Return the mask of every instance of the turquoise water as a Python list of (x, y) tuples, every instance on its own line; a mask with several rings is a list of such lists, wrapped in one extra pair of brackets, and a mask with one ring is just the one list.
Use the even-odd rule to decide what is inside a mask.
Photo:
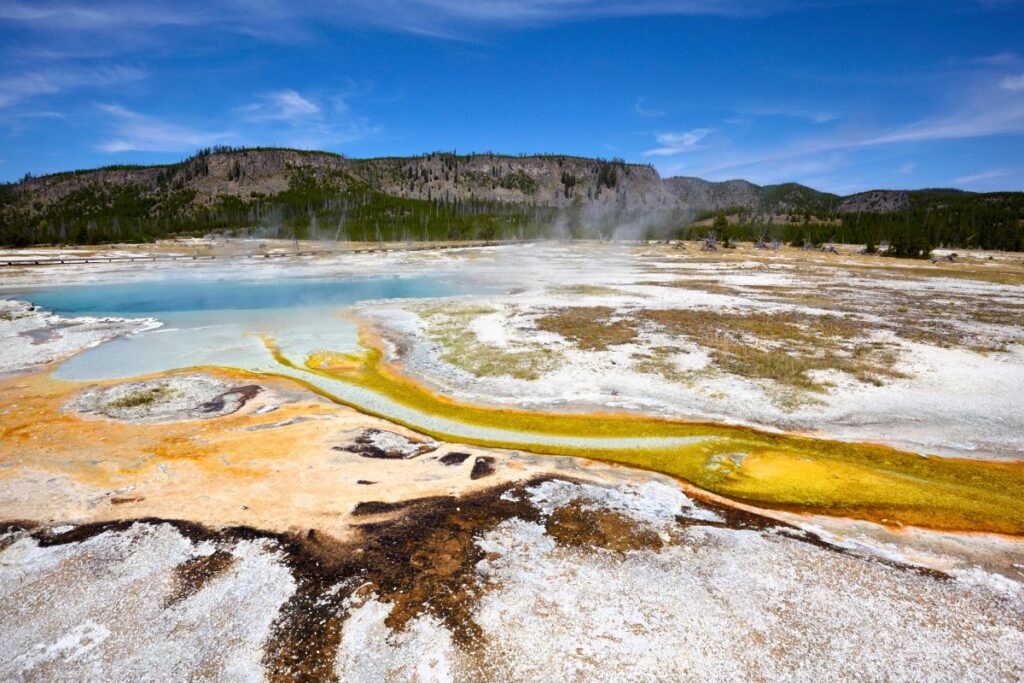
[(478, 440), (511, 442), (550, 447), (570, 446), (603, 449), (667, 447), (710, 440), (702, 437), (654, 438), (596, 438), (529, 434), (510, 430), (465, 424), (443, 416), (430, 415), (397, 403), (388, 397), (344, 381), (280, 365), (261, 342), (260, 335), (271, 337), (284, 355), (301, 368), (310, 352), (321, 350), (344, 352), (358, 350), (358, 328), (340, 315), (351, 304), (383, 299), (445, 297), (479, 292), (481, 287), (433, 278), (380, 278), (348, 281), (290, 280), (271, 282), (210, 281), (158, 281), (51, 288), (19, 293), (19, 297), (67, 317), (81, 316), (155, 318), (163, 327), (105, 343), (80, 353), (57, 367), (52, 375), (60, 380), (91, 381), (118, 379), (196, 366), (220, 366), (290, 376), (304, 381), (370, 413), (387, 416), (415, 428)]
[(377, 299), (439, 297), (467, 293), (465, 289), (452, 282), (431, 278), (379, 278), (359, 280), (287, 280), (250, 282), (213, 280), (164, 280), (49, 288), (22, 293), (17, 298), (27, 299), (44, 308), (65, 316), (159, 317), (163, 314), (208, 311), (258, 311), (272, 309), (288, 311), (305, 308), (341, 307), (362, 301)]
[(355, 280), (298, 280), (259, 281), (169, 280), (50, 288), (19, 292), (16, 296), (64, 316), (154, 318), (163, 324), (160, 328), (109, 342), (81, 353), (55, 369), (54, 377), (79, 381), (107, 380), (154, 373), (177, 368), (207, 365), (234, 367), (252, 371), (273, 371), (279, 368), (260, 341), (260, 335), (271, 336), (282, 349), (301, 361), (310, 352), (318, 350), (348, 351), (357, 349), (358, 330), (340, 315), (351, 304), (380, 299), (444, 297), (468, 293), (467, 287), (453, 281), (430, 278), (379, 278)]

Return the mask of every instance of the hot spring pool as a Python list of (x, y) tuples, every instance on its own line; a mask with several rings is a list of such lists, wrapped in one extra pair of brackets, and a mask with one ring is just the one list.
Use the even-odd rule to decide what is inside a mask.
[[(467, 424), (452, 416), (426, 414), (364, 387), (300, 369), (309, 353), (320, 350), (345, 353), (359, 350), (357, 327), (341, 315), (345, 307), (365, 301), (401, 298), (433, 298), (479, 293), (481, 287), (438, 278), (378, 278), (358, 280), (283, 280), (272, 282), (189, 280), (83, 285), (18, 292), (17, 296), (66, 317), (87, 316), (155, 319), (164, 324), (157, 329), (108, 342), (76, 355), (53, 370), (54, 378), (75, 381), (98, 381), (132, 377), (188, 367), (220, 366), (292, 377), (361, 410), (430, 432), (442, 432), (470, 440), (503, 441), (554, 447), (635, 448), (692, 444), (704, 438), (596, 438), (527, 433), (498, 427)], [(281, 365), (260, 338), (269, 338), (296, 367)]]
[(163, 324), (161, 328), (106, 343), (81, 353), (59, 366), (53, 373), (55, 378), (79, 381), (109, 380), (202, 365), (231, 367), (260, 372), (280, 369), (260, 340), (260, 334), (273, 339), (290, 357), (303, 358), (314, 350), (350, 351), (357, 349), (357, 329), (340, 315), (345, 307), (364, 301), (399, 298), (432, 298), (471, 293), (469, 287), (450, 280), (423, 277), (346, 280), (289, 280), (267, 281), (167, 280), (38, 289), (17, 292), (15, 296), (66, 317), (88, 316), (99, 317), (154, 318)]

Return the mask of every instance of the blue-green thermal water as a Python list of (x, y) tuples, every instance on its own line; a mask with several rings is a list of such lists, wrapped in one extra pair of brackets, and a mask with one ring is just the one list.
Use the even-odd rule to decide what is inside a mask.
[(280, 365), (261, 341), (261, 335), (271, 338), (285, 356), (301, 369), (309, 353), (320, 350), (346, 352), (358, 350), (358, 329), (340, 314), (352, 304), (382, 299), (447, 297), (472, 293), (480, 288), (434, 278), (392, 278), (342, 281), (292, 280), (269, 282), (210, 281), (158, 281), (49, 288), (18, 293), (19, 297), (66, 317), (87, 316), (99, 317), (154, 318), (164, 324), (159, 328), (102, 344), (65, 361), (53, 373), (54, 378), (77, 381), (96, 381), (132, 377), (188, 367), (219, 366), (294, 377), (311, 384), (349, 404), (422, 430), (470, 439), (540, 445), (612, 449), (683, 445), (706, 438), (621, 438), (615, 439), (538, 435), (466, 424), (401, 405), (388, 397), (344, 381)]
[(54, 377), (80, 381), (106, 380), (154, 373), (178, 368), (208, 365), (234, 367), (252, 371), (276, 371), (279, 367), (260, 341), (260, 335), (269, 336), (292, 356), (302, 359), (315, 350), (349, 351), (357, 349), (357, 329), (340, 315), (351, 304), (380, 299), (444, 297), (468, 293), (466, 287), (453, 281), (433, 278), (378, 278), (355, 280), (298, 280), (259, 281), (173, 280), (57, 287), (20, 292), (17, 296), (66, 317), (87, 316), (101, 317), (154, 318), (162, 323), (161, 328), (109, 342), (79, 354), (55, 369)]

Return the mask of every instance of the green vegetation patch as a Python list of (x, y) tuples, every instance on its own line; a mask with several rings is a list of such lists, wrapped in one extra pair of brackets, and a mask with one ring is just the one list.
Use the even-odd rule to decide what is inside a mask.
[(110, 402), (108, 407), (116, 409), (128, 409), (150, 405), (154, 403), (168, 398), (176, 393), (173, 389), (166, 385), (160, 385), (156, 386), (137, 390)]
[(635, 360), (634, 371), (660, 375), (670, 382), (681, 383), (686, 383), (698, 374), (695, 372), (688, 372), (680, 370), (673, 358), (681, 351), (678, 347), (668, 346), (657, 346), (650, 349), (649, 353), (640, 353), (632, 355)]
[(552, 291), (557, 294), (575, 296), (617, 296), (642, 297), (643, 295), (636, 294), (628, 291), (612, 287), (597, 285), (576, 284), (553, 288)]
[(610, 346), (626, 344), (634, 341), (638, 335), (638, 329), (635, 323), (617, 316), (615, 310), (609, 307), (596, 306), (592, 307), (577, 307), (558, 309), (535, 320), (536, 329), (557, 334), (572, 342), (579, 348), (585, 350), (604, 350)]
[(554, 350), (542, 347), (527, 347), (520, 345), (510, 348), (503, 348), (482, 342), (472, 330), (471, 324), (477, 317), (497, 312), (494, 308), (478, 306), (472, 307), (435, 306), (418, 310), (420, 317), (427, 322), (427, 337), (444, 349), (441, 359), (478, 377), (506, 376), (526, 380), (534, 380), (555, 367), (560, 355)]
[(685, 337), (709, 350), (713, 361), (723, 371), (750, 379), (772, 381), (793, 389), (823, 393), (826, 387), (814, 378), (812, 372), (820, 370), (836, 370), (850, 375), (861, 381), (879, 385), (883, 380), (904, 376), (893, 368), (898, 357), (884, 346), (860, 341), (864, 330), (862, 322), (836, 316), (823, 316), (793, 312), (730, 313), (703, 309), (662, 309), (638, 311), (637, 316), (671, 335)]

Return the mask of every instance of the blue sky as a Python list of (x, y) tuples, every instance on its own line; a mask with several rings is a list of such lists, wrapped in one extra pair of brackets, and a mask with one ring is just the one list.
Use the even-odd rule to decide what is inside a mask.
[(408, 155), (435, 150), (565, 153), (651, 163), (664, 175), (695, 175), (717, 180), (741, 177), (763, 184), (793, 180), (842, 194), (871, 188), (953, 186), (971, 190), (1024, 190), (1024, 0), (633, 0), (333, 0), (183, 0), (147, 3), (118, 0), (0, 0), (0, 179), (109, 164), (171, 162), (209, 145), (275, 145), (332, 150), (352, 156)]

